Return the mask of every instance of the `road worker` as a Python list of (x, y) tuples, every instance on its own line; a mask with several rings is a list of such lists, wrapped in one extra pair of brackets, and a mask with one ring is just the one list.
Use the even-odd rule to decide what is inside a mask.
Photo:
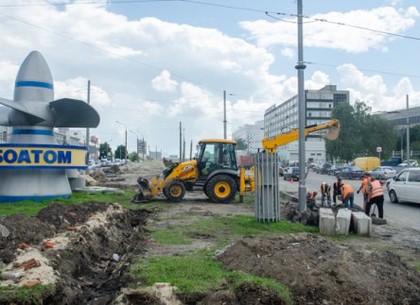
[(378, 208), (379, 218), (383, 219), (383, 211), (384, 195), (384, 191), (382, 185), (379, 180), (375, 179), (377, 178), (373, 176), (372, 175), (370, 183), (368, 185), (368, 201), (365, 209), (365, 213), (369, 216), (371, 207), (372, 205), (376, 204)]
[(341, 183), (341, 189), (342, 201), (345, 207), (348, 208), (353, 209), (354, 205), (354, 191), (350, 184)]
[(315, 191), (309, 191), (307, 194), (306, 201), (307, 203), (307, 207), (312, 210), (313, 209), (316, 207), (316, 200), (317, 192)]
[(333, 183), (333, 202), (335, 206), (336, 204), (337, 196), (340, 195), (341, 195), (341, 185), (342, 181), (340, 177), (339, 179), (337, 176), (337, 181)]
[(320, 187), (321, 195), (321, 206), (324, 206), (324, 204), (327, 206), (331, 206), (331, 185), (329, 184), (330, 183), (322, 182)]
[(358, 195), (361, 191), (362, 192), (363, 198), (363, 209), (366, 210), (366, 206), (368, 201), (368, 186), (370, 182), (371, 178), (369, 173), (364, 173), (362, 176), (362, 181), (360, 186), (358, 190), (357, 189), (357, 193)]

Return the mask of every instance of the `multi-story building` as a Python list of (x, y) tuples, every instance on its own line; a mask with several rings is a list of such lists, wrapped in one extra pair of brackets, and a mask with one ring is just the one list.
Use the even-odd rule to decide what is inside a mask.
[[(415, 107), (395, 110), (391, 111), (384, 111), (378, 112), (374, 114), (386, 120), (390, 121), (394, 123), (397, 134), (401, 142), (400, 143), (401, 151), (394, 151), (392, 155), (403, 155), (406, 148), (407, 126), (414, 127), (412, 126), (420, 125), (420, 106)], [(420, 157), (420, 151), (412, 151), (410, 148), (410, 154), (414, 157)]]
[[(306, 110), (305, 119), (305, 126), (316, 124), (324, 123), (330, 120), (333, 108), (344, 102), (349, 102), (349, 91), (341, 90), (337, 90), (336, 85), (328, 85), (318, 90), (305, 90), (305, 106)], [(287, 132), (298, 127), (299, 123), (298, 106), (298, 95), (296, 95), (279, 105), (274, 105), (270, 107), (265, 111), (264, 120), (264, 137), (270, 137)], [(305, 143), (305, 160), (313, 162), (321, 163), (326, 161), (325, 140), (321, 137), (322, 131), (307, 136)], [(278, 148), (278, 153), (281, 160), (292, 162), (299, 160), (299, 149), (298, 140)]]
[(262, 120), (257, 122), (254, 124), (246, 124), (233, 132), (233, 139), (240, 139), (244, 140), (247, 146), (247, 152), (252, 154), (257, 152), (261, 147), (261, 142), (264, 136), (264, 121)]
[(420, 106), (415, 107), (390, 111), (378, 112), (374, 114), (382, 118), (393, 122), (397, 130), (405, 130), (407, 127), (407, 123), (411, 126), (420, 125)]

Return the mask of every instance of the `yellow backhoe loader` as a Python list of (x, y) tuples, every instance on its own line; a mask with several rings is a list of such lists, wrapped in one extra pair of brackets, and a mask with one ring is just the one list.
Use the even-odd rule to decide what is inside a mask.
[[(139, 193), (133, 198), (133, 202), (145, 202), (153, 198), (161, 192), (169, 201), (178, 202), (184, 198), (186, 191), (203, 191), (211, 202), (220, 203), (227, 203), (232, 201), (238, 192), (242, 196), (247, 192), (254, 191), (254, 179), (253, 170), (247, 171), (243, 168), (238, 168), (236, 161), (235, 147), (236, 141), (225, 139), (205, 139), (198, 142), (198, 151), (196, 157), (192, 160), (180, 163), (167, 162), (167, 167), (160, 175), (153, 177), (150, 181), (142, 177), (138, 177)], [(298, 129), (294, 129), (288, 132), (278, 135), (272, 138), (266, 138), (262, 140), (262, 148), (268, 153), (276, 153), (277, 147), (285, 145), (298, 139), (299, 135)], [(334, 119), (326, 123), (305, 127), (305, 136), (311, 133), (319, 131), (328, 131), (323, 136), (330, 140), (335, 140), (339, 134), (339, 121)]]

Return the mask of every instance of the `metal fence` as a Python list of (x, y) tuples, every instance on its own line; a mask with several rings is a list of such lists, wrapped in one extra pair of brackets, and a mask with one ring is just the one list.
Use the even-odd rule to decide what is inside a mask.
[(257, 220), (262, 221), (279, 221), (280, 219), (279, 181), (279, 165), (278, 158), (276, 153), (265, 153), (263, 152), (254, 154), (255, 174), (255, 215)]

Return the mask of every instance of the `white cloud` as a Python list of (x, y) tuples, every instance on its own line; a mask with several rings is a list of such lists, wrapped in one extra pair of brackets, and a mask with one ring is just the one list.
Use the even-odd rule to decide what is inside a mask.
[(411, 106), (420, 106), (420, 91), (415, 89), (410, 79), (406, 77), (400, 79), (396, 84), (390, 85), (386, 84), (382, 76), (378, 75), (367, 76), (355, 66), (351, 64), (347, 64), (341, 66), (337, 69), (341, 76), (342, 89), (350, 91), (352, 101), (360, 100), (365, 102), (371, 107), (373, 112), (382, 111), (387, 111), (405, 108), (406, 95), (410, 95)]
[[(372, 31), (359, 29), (362, 28), (367, 28), (385, 32), (401, 34), (415, 25), (415, 18), (419, 16), (418, 10), (414, 7), (410, 7), (405, 10), (392, 7), (381, 7), (369, 10), (355, 10), (343, 13), (341, 12), (332, 12), (314, 15), (309, 19), (304, 19), (304, 46), (309, 47), (336, 49), (343, 50), (350, 53), (360, 53), (365, 52), (371, 49), (387, 50), (386, 43), (395, 37)], [(241, 26), (250, 32), (252, 38), (255, 39), (260, 47), (268, 47), (273, 45), (294, 46), (297, 40), (296, 36), (297, 28), (296, 23), (288, 23), (279, 21), (275, 22), (271, 22), (263, 20), (245, 21), (241, 22)], [(289, 19), (289, 21), (296, 21), (296, 19)], [(347, 24), (346, 26), (338, 25), (339, 24)], [(319, 20), (324, 20), (330, 22), (323, 22)]]
[[(297, 94), (296, 59), (296, 23), (258, 21), (243, 21), (241, 25), (256, 41), (245, 40), (243, 32), (227, 34), (221, 23), (220, 28), (208, 28), (146, 16), (139, 10), (137, 20), (108, 10), (115, 4), (102, 0), (93, 5), (45, 6), (21, 6), (3, 8), (0, 18), (0, 33), (2, 40), (0, 51), (0, 96), (10, 98), (13, 94), (13, 85), (19, 65), (31, 50), (36, 49), (42, 53), (50, 67), (54, 79), (56, 98), (71, 97), (85, 100), (87, 80), (91, 80), (91, 103), (100, 114), (101, 120), (99, 127), (90, 131), (115, 147), (124, 142), (124, 128), (114, 122), (119, 121), (145, 138), (153, 150), (157, 147), (177, 153), (179, 128), (181, 121), (188, 140), (196, 141), (203, 137), (223, 137), (223, 90), (228, 93), (226, 106), (229, 135), (236, 127), (263, 119), (264, 110), (273, 104), (277, 104)], [(391, 86), (381, 75), (366, 75), (355, 65), (350, 64), (339, 67), (340, 80), (321, 70), (305, 75), (305, 88), (317, 90), (330, 83), (341, 89), (351, 90), (353, 99), (368, 100), (376, 109), (391, 108), (394, 101), (403, 102), (407, 90), (414, 104), (420, 102), (417, 84), (409, 79), (396, 80)], [(367, 55), (371, 49), (385, 51), (393, 37), (320, 22), (305, 23), (305, 47), (310, 47), (344, 50), (350, 53)], [(366, 10), (356, 10), (343, 13), (333, 12), (312, 16), (400, 33), (414, 29), (414, 22), (419, 14), (415, 7), (397, 10), (391, 7)], [(130, 132), (128, 142), (130, 151), (134, 149), (134, 134)]]
[(152, 80), (152, 87), (157, 91), (165, 91), (172, 92), (176, 90), (178, 83), (175, 81), (171, 79), (171, 74), (169, 71), (165, 70), (163, 71), (162, 71), (160, 75), (159, 75), (153, 79)]
[(295, 51), (291, 48), (286, 47), (281, 50), (281, 53), (284, 57), (289, 58), (293, 58), (297, 55), (295, 55)]
[(326, 85), (332, 84), (329, 75), (323, 72), (319, 71), (315, 71), (309, 79), (305, 81), (305, 89), (314, 90), (318, 90)]

